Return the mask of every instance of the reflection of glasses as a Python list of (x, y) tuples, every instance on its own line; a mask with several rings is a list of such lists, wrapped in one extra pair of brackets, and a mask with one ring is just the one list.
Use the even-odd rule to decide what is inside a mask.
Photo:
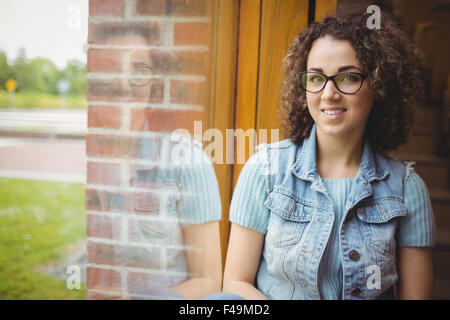
[[(138, 86), (144, 86), (149, 84), (152, 80), (152, 79), (145, 76), (145, 75), (150, 73), (151, 75), (152, 69), (149, 65), (148, 65), (144, 63), (135, 63), (133, 67), (132, 74), (128, 76), (128, 80), (131, 85)], [(135, 74), (137, 75), (139, 76), (135, 76)]]
[(301, 84), (304, 90), (312, 93), (316, 93), (323, 90), (329, 80), (332, 80), (337, 90), (344, 94), (353, 94), (359, 91), (364, 81), (367, 76), (363, 74), (354, 72), (345, 72), (339, 73), (333, 76), (327, 76), (322, 73), (313, 71), (306, 71), (300, 73), (301, 79)]

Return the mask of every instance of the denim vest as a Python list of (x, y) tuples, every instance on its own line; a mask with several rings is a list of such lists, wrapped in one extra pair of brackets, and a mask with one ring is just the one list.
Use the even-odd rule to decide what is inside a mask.
[[(256, 283), (257, 288), (270, 299), (322, 299), (318, 287), (318, 275), (319, 265), (329, 239), (334, 220), (333, 202), (325, 186), (318, 173), (316, 165), (316, 125), (314, 124), (309, 137), (301, 147), (287, 140), (259, 147), (267, 158), (267, 197), (264, 204), (270, 214), (261, 261), (257, 274)], [(403, 188), (407, 165), (401, 162), (387, 157), (373, 151), (366, 136), (360, 166), (346, 204), (343, 218), (339, 226), (339, 237), (343, 275), (342, 299), (378, 299), (391, 292), (398, 278), (396, 268), (396, 227), (398, 218), (408, 214), (403, 202)]]

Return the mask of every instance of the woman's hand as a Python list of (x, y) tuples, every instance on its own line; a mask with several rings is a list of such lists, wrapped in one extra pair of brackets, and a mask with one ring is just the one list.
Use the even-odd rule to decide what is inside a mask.
[(228, 249), (225, 268), (224, 277), (223, 291), (237, 294), (247, 299), (257, 300), (258, 299), (268, 299), (262, 293), (255, 288), (254, 283), (257, 270), (260, 263), (261, 256), (264, 240), (264, 234), (256, 231), (233, 223), (231, 227)]
[(194, 224), (183, 228), (184, 245), (194, 248), (186, 250), (187, 269), (190, 275), (189, 279), (171, 288), (188, 299), (201, 299), (210, 294), (221, 291), (222, 271), (222, 267), (220, 241), (220, 234), (219, 221), (215, 221), (199, 224)]

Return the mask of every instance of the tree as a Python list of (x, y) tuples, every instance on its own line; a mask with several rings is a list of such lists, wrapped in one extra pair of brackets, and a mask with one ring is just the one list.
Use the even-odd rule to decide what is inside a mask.
[(53, 62), (45, 58), (39, 58), (41, 57), (30, 60), (29, 65), (30, 71), (34, 73), (33, 80), (34, 82), (33, 87), (33, 91), (44, 92), (42, 93), (59, 94), (56, 87), (58, 80), (62, 77), (62, 73), (56, 66)]
[(85, 64), (77, 60), (70, 60), (64, 69), (60, 70), (51, 60), (40, 57), (32, 59), (27, 59), (25, 48), (20, 48), (19, 53), (10, 66), (5, 53), (0, 52), (0, 80), (4, 89), (4, 84), (8, 78), (14, 78), (18, 84), (18, 91), (28, 91), (52, 94), (59, 94), (57, 87), (58, 81), (64, 78), (70, 81), (71, 87), (69, 94), (74, 95), (83, 95), (86, 91), (86, 80), (87, 70)]
[(85, 64), (77, 60), (70, 60), (67, 64), (63, 72), (65, 78), (69, 80), (71, 84), (71, 88), (68, 94), (77, 95), (81, 95), (85, 94), (86, 90), (86, 82), (87, 70)]
[(5, 85), (6, 81), (10, 78), (10, 69), (8, 65), (6, 53), (0, 51), (0, 90), (6, 90)]
[(12, 63), (11, 67), (11, 71), (12, 77), (18, 82), (18, 87), (17, 91), (26, 90), (33, 90), (33, 74), (30, 69), (27, 61), (25, 48), (19, 48), (19, 53)]

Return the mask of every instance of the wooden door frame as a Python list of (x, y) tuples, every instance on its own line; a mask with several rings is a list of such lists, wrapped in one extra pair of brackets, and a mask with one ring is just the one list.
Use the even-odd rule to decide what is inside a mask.
[[(264, 1), (278, 1), (276, 0), (215, 0), (215, 13), (213, 19), (212, 67), (213, 71), (211, 97), (212, 104), (209, 127), (217, 129), (226, 137), (226, 129), (242, 128), (244, 131), (251, 128), (257, 130), (259, 125), (264, 127), (271, 126), (265, 121), (260, 121), (257, 116), (258, 105), (258, 90), (260, 74), (260, 58), (261, 42), (267, 40), (261, 37), (262, 21), (264, 14), (267, 18), (267, 12), (263, 12)], [(235, 164), (214, 164), (216, 174), (220, 190), (222, 206), (222, 219), (220, 223), (222, 263), (224, 268), (230, 228), (229, 211), (233, 190), (243, 165), (235, 162)], [(302, 1), (308, 1), (308, 6), (313, 6), (312, 15), (309, 7), (307, 14), (308, 23), (312, 21), (319, 21), (328, 16), (336, 14), (337, 0), (298, 0)]]
[[(239, 0), (215, 0), (215, 13), (213, 18), (214, 28), (213, 26), (212, 60), (213, 72), (211, 97), (212, 105), (210, 117), (210, 128), (218, 129), (222, 133), (222, 137), (226, 137), (226, 130), (234, 127), (235, 101), (237, 58), (237, 50), (239, 15)], [(229, 226), (229, 210), (232, 193), (232, 176), (233, 166), (224, 162), (224, 164), (214, 163), (214, 167), (219, 186), (222, 208), (222, 218), (220, 222), (220, 231), (222, 262), (222, 266), (224, 267), (226, 252), (228, 246)]]

